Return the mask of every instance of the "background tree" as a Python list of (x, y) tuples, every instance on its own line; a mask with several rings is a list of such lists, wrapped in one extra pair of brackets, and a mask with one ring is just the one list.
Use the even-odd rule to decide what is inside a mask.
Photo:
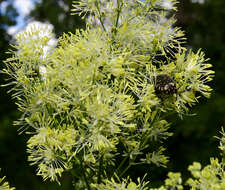
[(46, 22), (52, 24), (54, 27), (54, 31), (56, 35), (56, 37), (58, 37), (64, 33), (70, 32), (74, 32), (78, 28), (84, 28), (85, 26), (84, 20), (83, 20), (78, 16), (71, 16), (71, 12), (73, 0), (59, 0), (57, 1), (53, 0), (50, 0), (46, 1), (41, 1), (41, 3), (37, 3), (34, 9), (31, 11), (30, 16), (32, 19), (37, 20), (41, 22)]

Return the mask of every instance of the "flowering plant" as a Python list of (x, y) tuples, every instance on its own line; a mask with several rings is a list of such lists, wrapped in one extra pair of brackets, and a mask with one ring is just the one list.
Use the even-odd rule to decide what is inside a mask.
[[(15, 188), (14, 187), (10, 187), (8, 182), (6, 181), (5, 180), (6, 177), (5, 176), (1, 178), (0, 179), (0, 189), (5, 190), (15, 190)], [(0, 170), (1, 172), (1, 168)]]
[[(168, 130), (169, 124), (166, 120), (169, 114), (177, 113), (181, 116), (187, 113), (190, 107), (196, 103), (201, 95), (209, 98), (211, 90), (207, 83), (212, 80), (214, 71), (210, 70), (211, 64), (207, 63), (202, 50), (194, 53), (183, 46), (185, 40), (184, 34), (179, 28), (173, 27), (176, 19), (168, 14), (175, 10), (176, 0), (169, 0), (166, 5), (164, 0), (118, 0), (114, 1), (100, 0), (82, 0), (74, 3), (72, 12), (88, 19), (86, 30), (78, 30), (74, 33), (64, 34), (58, 41), (57, 47), (46, 48), (54, 34), (46, 28), (33, 28), (18, 35), (17, 44), (12, 46), (15, 50), (10, 52), (12, 56), (5, 61), (7, 68), (2, 71), (11, 77), (9, 84), (13, 85), (13, 97), (16, 98), (19, 109), (23, 114), (16, 124), (20, 125), (22, 131), (26, 131), (30, 138), (27, 143), (28, 160), (38, 167), (37, 174), (42, 176), (44, 180), (49, 179), (60, 183), (59, 179), (64, 171), (70, 171), (72, 176), (75, 189), (146, 189), (148, 184), (139, 179), (137, 185), (129, 178), (128, 169), (135, 165), (152, 164), (159, 166), (165, 166), (168, 159), (163, 153), (165, 149), (162, 143), (165, 139), (172, 135)], [(170, 173), (169, 177), (175, 175), (174, 179), (179, 179), (179, 175)]]

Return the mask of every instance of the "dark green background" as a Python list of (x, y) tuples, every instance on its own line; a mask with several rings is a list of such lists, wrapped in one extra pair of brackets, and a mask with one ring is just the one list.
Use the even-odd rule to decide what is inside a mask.
[[(211, 99), (201, 99), (199, 104), (195, 106), (191, 111), (197, 115), (185, 117), (182, 120), (176, 116), (170, 118), (171, 126), (171, 130), (175, 134), (166, 141), (167, 150), (166, 154), (171, 158), (167, 169), (161, 169), (149, 166), (135, 168), (130, 171), (134, 176), (137, 175), (143, 176), (145, 172), (150, 171), (150, 180), (155, 184), (158, 180), (163, 179), (168, 171), (181, 172), (186, 180), (189, 174), (186, 169), (193, 161), (200, 161), (204, 166), (208, 163), (211, 156), (220, 156), (217, 149), (218, 141), (213, 137), (219, 135), (220, 128), (224, 126), (225, 118), (225, 22), (225, 0), (206, 0), (204, 4), (193, 3), (189, 0), (180, 0), (178, 12), (176, 16), (178, 20), (176, 25), (180, 27), (185, 31), (187, 39), (186, 46), (192, 48), (195, 52), (200, 48), (205, 52), (206, 56), (210, 58), (209, 62), (213, 64), (213, 69), (216, 73), (214, 81), (210, 84), (214, 89)], [(50, 182), (43, 182), (41, 178), (35, 175), (35, 166), (30, 167), (27, 161), (26, 146), (26, 141), (28, 137), (24, 134), (18, 135), (17, 128), (13, 125), (13, 121), (19, 118), (19, 114), (16, 110), (14, 102), (6, 92), (8, 88), (0, 88), (0, 168), (2, 168), (1, 175), (6, 175), (9, 182), (19, 190), (26, 190), (31, 189), (36, 190), (67, 189), (71, 189), (71, 178), (65, 174), (62, 181), (62, 187)], [(69, 12), (65, 12), (55, 0), (44, 0), (42, 4), (38, 4), (27, 19), (33, 18), (34, 20), (47, 21), (54, 25), (57, 37), (63, 33), (70, 31), (74, 32), (76, 28), (84, 27), (84, 23), (77, 17), (71, 16)], [(16, 24), (17, 11), (9, 4), (6, 13), (0, 13), (0, 69), (4, 68), (2, 62), (7, 56), (4, 52), (9, 48), (8, 44), (13, 38), (6, 33), (7, 27)], [(64, 0), (64, 3), (71, 7), (72, 0)], [(63, 20), (57, 19), (60, 14), (66, 15)], [(5, 76), (0, 75), (0, 83), (3, 84)], [(0, 6), (3, 1), (0, 0)]]

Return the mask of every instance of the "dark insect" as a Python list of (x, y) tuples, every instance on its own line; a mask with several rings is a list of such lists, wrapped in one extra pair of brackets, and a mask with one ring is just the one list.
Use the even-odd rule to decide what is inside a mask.
[(159, 74), (161, 75), (157, 75), (155, 79), (155, 91), (158, 96), (167, 95), (172, 95), (178, 92), (177, 91), (177, 90), (175, 81), (169, 76), (165, 74)]

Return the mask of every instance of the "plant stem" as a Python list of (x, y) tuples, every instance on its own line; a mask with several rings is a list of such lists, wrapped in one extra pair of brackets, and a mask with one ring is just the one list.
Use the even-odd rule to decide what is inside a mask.
[[(125, 173), (133, 164), (137, 156), (134, 156), (134, 157), (130, 163), (129, 161), (129, 165), (121, 172), (123, 173), (120, 173), (119, 177), (122, 177)], [(145, 145), (148, 141), (148, 139), (144, 136), (146, 136), (146, 132), (142, 134), (142, 138), (140, 139), (144, 139), (144, 141), (142, 140), (139, 146), (139, 148), (141, 148), (145, 146)], [(159, 116), (157, 115), (161, 113), (157, 112), (155, 117), (153, 118), (152, 123), (156, 121)], [(119, 167), (120, 167), (124, 164), (125, 160), (126, 159), (124, 159), (119, 166), (116, 171), (117, 171)], [(127, 158), (126, 156), (125, 158)]]
[(81, 168), (83, 173), (83, 177), (88, 190), (91, 190), (90, 186), (88, 182), (87, 178), (84, 167), (81, 161), (80, 165), (81, 163)]
[(114, 25), (112, 32), (113, 30), (114, 36), (115, 36), (117, 32), (118, 22), (119, 24), (119, 19), (123, 4), (124, 3), (120, 1), (122, 0), (117, 0), (117, 7), (116, 11), (117, 11), (116, 19), (115, 26)]
[[(147, 132), (146, 130), (142, 135), (141, 139), (142, 139), (140, 144), (140, 148), (146, 146), (144, 145), (148, 142), (148, 138), (146, 138)], [(160, 116), (160, 111), (157, 111), (155, 116), (151, 122), (151, 124), (152, 126), (154, 122), (157, 121), (157, 120)], [(144, 142), (143, 140), (144, 138)]]
[(117, 12), (116, 23), (115, 27), (117, 28), (118, 26), (120, 15), (123, 5), (123, 1), (119, 0), (117, 0)]
[(97, 183), (100, 184), (101, 182), (101, 176), (103, 165), (103, 156), (100, 157), (98, 172), (98, 176)]
[(96, 0), (96, 7), (98, 11), (99, 16), (99, 20), (104, 31), (106, 31), (104, 24), (102, 20), (102, 17), (99, 6), (99, 4)]
[(118, 172), (123, 165), (127, 159), (129, 157), (125, 157), (117, 168), (114, 173), (114, 175)]
[(130, 168), (132, 164), (130, 162), (129, 164), (122, 172), (119, 176), (120, 177), (122, 177), (125, 172)]
[(120, 14), (122, 7), (122, 5), (120, 5), (120, 0), (117, 0), (117, 15), (115, 27), (117, 28), (118, 27), (118, 23)]

